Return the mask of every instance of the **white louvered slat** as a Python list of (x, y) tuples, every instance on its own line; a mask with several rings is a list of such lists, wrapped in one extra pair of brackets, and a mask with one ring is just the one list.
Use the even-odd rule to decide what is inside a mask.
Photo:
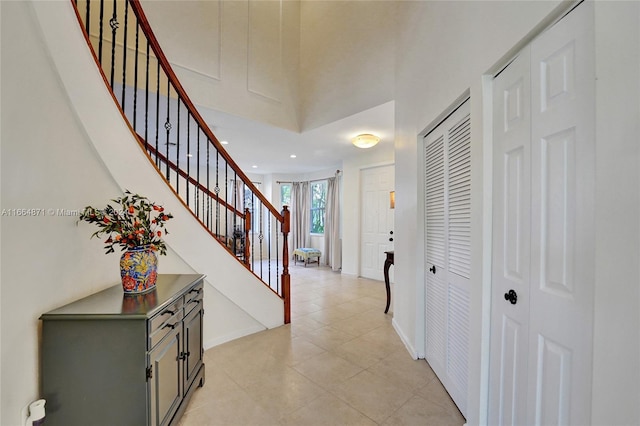
[(426, 259), (428, 263), (436, 265), (440, 267), (444, 267), (445, 263), (446, 238), (445, 233), (445, 216), (444, 171), (444, 137), (442, 135), (426, 147), (425, 153), (426, 157), (425, 189), (426, 195), (425, 217), (426, 243)]
[[(447, 371), (453, 384), (457, 387), (460, 392), (466, 393), (468, 380), (468, 340), (469, 320), (468, 316), (469, 308), (469, 296), (465, 290), (454, 285), (448, 285), (448, 292), (447, 355)], [(461, 411), (464, 411), (464, 407), (460, 407)]]
[(448, 169), (449, 197), (448, 244), (449, 248), (448, 265), (449, 271), (466, 278), (470, 278), (471, 250), (470, 238), (471, 196), (471, 178), (470, 137), (470, 117), (468, 114), (452, 127), (449, 133), (448, 156)]
[(426, 299), (427, 304), (426, 321), (427, 357), (436, 360), (436, 362), (444, 364), (446, 355), (445, 346), (445, 332), (446, 328), (445, 319), (445, 311), (447, 304), (446, 287), (439, 276), (432, 274), (427, 278)]

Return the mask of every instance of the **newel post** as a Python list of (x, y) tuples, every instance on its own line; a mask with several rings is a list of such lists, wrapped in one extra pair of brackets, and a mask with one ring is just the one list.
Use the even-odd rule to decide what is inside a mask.
[(288, 268), (289, 262), (288, 235), (290, 231), (290, 211), (288, 210), (288, 206), (283, 206), (282, 214), (283, 220), (282, 224), (283, 244), (283, 273), (281, 277), (282, 289), (282, 294), (284, 301), (284, 323), (289, 324), (291, 320), (290, 315), (290, 277)]

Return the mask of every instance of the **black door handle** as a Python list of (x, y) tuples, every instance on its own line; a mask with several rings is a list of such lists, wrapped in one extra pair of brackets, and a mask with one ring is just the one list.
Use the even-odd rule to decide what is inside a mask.
[(390, 231), (390, 235), (393, 235), (393, 231)]
[(505, 293), (504, 296), (505, 300), (509, 301), (511, 304), (515, 305), (517, 302), (517, 293), (512, 289)]
[(391, 242), (394, 240), (391, 236), (389, 239), (390, 243)]
[(436, 266), (434, 265), (428, 270), (434, 274), (436, 273)]

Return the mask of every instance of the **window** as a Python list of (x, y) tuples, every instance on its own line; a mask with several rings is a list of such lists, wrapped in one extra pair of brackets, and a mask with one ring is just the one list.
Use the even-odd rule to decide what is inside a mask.
[(291, 191), (292, 185), (290, 184), (282, 184), (280, 188), (281, 201), (281, 205), (284, 206), (286, 205), (289, 206), (291, 205)]
[[(243, 207), (250, 210), (251, 216), (251, 228), (253, 233), (259, 233), (263, 230), (260, 229), (260, 207), (262, 204), (258, 198), (247, 186), (243, 185), (244, 187), (244, 202)], [(261, 182), (253, 182), (257, 189), (260, 190), (261, 188)]]
[(325, 213), (327, 182), (325, 181), (319, 181), (321, 182), (311, 183), (311, 234), (324, 234)]

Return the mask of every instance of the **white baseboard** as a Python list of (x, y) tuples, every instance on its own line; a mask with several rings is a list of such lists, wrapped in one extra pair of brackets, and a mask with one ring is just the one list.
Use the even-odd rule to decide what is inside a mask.
[(410, 341), (403, 332), (401, 328), (398, 325), (395, 319), (396, 318), (392, 319), (392, 324), (394, 329), (407, 349), (411, 356), (414, 360), (418, 359), (418, 353), (413, 346)]
[(235, 330), (232, 332), (225, 335), (214, 338), (204, 342), (203, 346), (205, 350), (206, 350), (219, 345), (242, 337), (262, 331), (266, 330), (266, 328), (260, 325), (256, 325), (251, 327), (239, 330)]

